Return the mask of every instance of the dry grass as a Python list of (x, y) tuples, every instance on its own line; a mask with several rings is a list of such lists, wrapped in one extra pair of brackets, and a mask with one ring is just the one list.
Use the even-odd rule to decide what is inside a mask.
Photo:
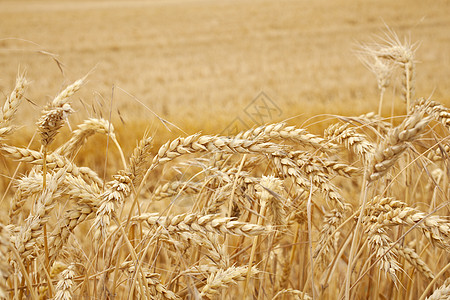
[[(129, 146), (134, 143), (134, 127), (118, 130), (106, 118), (88, 118), (71, 131), (74, 94), (82, 91), (86, 78), (76, 81), (56, 95), (35, 118), (37, 142), (30, 140), (27, 147), (20, 143), (21, 129), (16, 127), (19, 106), (27, 97), (30, 85), (23, 75), (17, 76), (15, 86), (11, 86), (1, 112), (0, 129), (0, 151), (5, 166), (11, 168), (11, 177), (3, 180), (5, 185), (2, 206), (8, 213), (0, 217), (0, 297), (20, 299), (76, 299), (80, 298), (99, 299), (386, 299), (442, 299), (449, 296), (450, 258), (450, 237), (448, 163), (449, 109), (442, 103), (414, 96), (418, 74), (415, 45), (400, 41), (391, 31), (386, 41), (362, 46), (364, 62), (376, 75), (380, 94), (378, 106), (372, 105), (381, 113), (386, 104), (383, 98), (394, 86), (388, 85), (389, 80), (399, 81), (405, 92), (394, 99), (405, 113), (385, 118), (372, 112), (359, 116), (334, 116), (319, 126), (326, 130), (314, 133), (291, 122), (266, 124), (232, 135), (195, 133), (179, 135), (161, 143), (163, 137), (146, 133), (133, 149), (121, 148), (122, 140)], [(89, 144), (97, 141), (95, 153)], [(30, 6), (39, 9), (39, 3)]]

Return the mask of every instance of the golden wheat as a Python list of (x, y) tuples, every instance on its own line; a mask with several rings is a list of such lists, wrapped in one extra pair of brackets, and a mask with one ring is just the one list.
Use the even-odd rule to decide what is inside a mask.
[[(247, 299), (415, 299), (445, 299), (448, 295), (450, 224), (448, 217), (448, 131), (449, 109), (435, 101), (421, 99), (412, 104), (414, 93), (414, 46), (408, 43), (400, 43), (394, 35), (387, 45), (365, 46), (368, 66), (376, 73), (381, 95), (387, 87), (395, 65), (402, 68), (407, 113), (392, 123), (373, 113), (356, 117), (338, 116), (321, 135), (284, 122), (264, 125), (230, 136), (196, 134), (176, 137), (151, 150), (156, 137), (144, 136), (126, 159), (120, 144), (121, 136), (109, 120), (91, 118), (83, 122), (67, 137), (59, 135), (73, 111), (68, 99), (84, 84), (84, 78), (68, 86), (45, 107), (36, 124), (41, 142), (27, 147), (15, 146), (13, 119), (29, 83), (23, 76), (19, 76), (1, 111), (0, 130), (0, 151), (5, 164), (15, 166), (14, 161), (23, 163), (11, 180), (14, 184), (5, 190), (5, 215), (0, 221), (0, 297), (20, 299), (76, 299), (82, 297), (104, 299), (120, 298), (141, 299), (228, 299), (240, 297)], [(96, 165), (84, 166), (79, 156), (95, 133), (106, 135), (116, 146), (111, 155), (122, 161), (123, 168), (115, 170)]]

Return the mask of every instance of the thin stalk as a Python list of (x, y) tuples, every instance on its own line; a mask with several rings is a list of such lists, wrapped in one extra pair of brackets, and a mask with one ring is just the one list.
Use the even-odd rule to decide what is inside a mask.
[(116, 140), (118, 139), (113, 138), (112, 140), (116, 146), (118, 150), (121, 157), (122, 162), (124, 170), (125, 169), (127, 169), (127, 164), (124, 154), (120, 145), (118, 141)]
[[(247, 294), (249, 282), (251, 274), (252, 264), (253, 266), (253, 261), (258, 243), (259, 236), (256, 236), (253, 240), (253, 244), (251, 250), (251, 252), (248, 264), (248, 268), (244, 289), (244, 297), (247, 297)], [(263, 223), (266, 211), (267, 203), (267, 201), (262, 201), (259, 213), (258, 218), (257, 224), (261, 226)]]
[[(50, 257), (49, 253), (48, 244), (48, 240), (47, 229), (46, 224), (43, 225), (44, 241), (45, 262), (45, 269), (47, 273), (50, 273), (49, 258)], [(43, 148), (43, 193), (46, 188), (47, 184), (46, 185), (47, 165), (46, 161), (47, 159), (47, 145), (44, 145)], [(49, 291), (50, 297), (52, 297), (51, 287), (51, 283), (49, 279), (48, 281)]]
[(298, 239), (299, 237), (300, 225), (298, 222), (296, 225), (295, 233), (294, 237), (293, 244), (290, 255), (289, 263), (292, 267), (295, 258), (295, 254), (297, 246)]
[[(382, 87), (380, 90), (380, 97), (379, 101), (378, 116), (382, 117), (381, 116), (382, 112), (382, 107), (384, 96), (385, 91), (385, 87)], [(379, 144), (380, 140), (380, 136), (381, 135), (377, 134), (377, 144)], [(380, 124), (378, 124), (377, 126), (377, 130), (379, 133), (380, 128)]]
[(383, 99), (384, 99), (385, 87), (382, 87), (380, 90), (380, 96), (379, 103), (378, 114), (381, 118), (382, 111)]
[[(238, 177), (240, 173), (241, 172), (247, 156), (248, 155), (244, 154), (241, 161), (240, 165), (236, 174), (236, 176), (233, 185), (229, 202), (227, 217), (230, 217), (232, 212), (234, 197), (237, 186)], [(227, 251), (229, 235), (226, 235), (225, 238), (223, 245), (225, 251), (226, 249)], [(251, 271), (251, 267), (249, 270)]]
[(362, 189), (361, 191), (362, 203), (358, 220), (352, 242), (349, 256), (348, 263), (346, 278), (345, 291), (345, 299), (350, 300), (350, 293), (351, 275), (352, 271), (353, 259), (355, 253), (356, 245), (358, 238), (358, 233), (360, 229), (364, 215), (366, 203), (367, 203), (367, 192), (368, 188), (367, 177), (367, 172), (364, 172)]
[(47, 167), (47, 162), (46, 164), (47, 156), (47, 146), (43, 146), (43, 191), (46, 187), (46, 183)]
[[(3, 203), (3, 202), (8, 194), (8, 192), (13, 184), (14, 180), (10, 180), (6, 189), (0, 201), (0, 204)], [(16, 178), (17, 174), (18, 173), (20, 168), (23, 163), (24, 162), (19, 162), (15, 170), (13, 176), (12, 174), (12, 179)], [(33, 135), (26, 148), (27, 149), (29, 149), (34, 140), (34, 139), (36, 135), (36, 130)]]
[(405, 64), (406, 83), (406, 105), (407, 105), (406, 109), (408, 116), (410, 112), (411, 99), (411, 95), (410, 91), (411, 85), (410, 87), (411, 81), (410, 83), (411, 79), (410, 68), (408, 67), (409, 63)]
[[(310, 254), (310, 258), (311, 276), (312, 296), (313, 299), (315, 299), (315, 294), (314, 273), (314, 262), (313, 258), (312, 237), (312, 214), (311, 210), (312, 202), (312, 196), (313, 192), (311, 189), (310, 191), (307, 203), (307, 215), (308, 223), (307, 221), (308, 227), (308, 238)], [(311, 179), (311, 185), (309, 186), (313, 186), (312, 181), (312, 177)]]

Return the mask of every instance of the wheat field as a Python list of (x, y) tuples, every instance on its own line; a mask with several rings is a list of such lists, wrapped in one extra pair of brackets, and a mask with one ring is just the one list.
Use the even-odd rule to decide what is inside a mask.
[[(178, 27), (186, 17), (195, 23), (184, 30), (200, 30), (206, 26), (221, 30), (222, 45), (205, 30), (194, 41), (172, 36), (181, 28), (163, 27), (136, 31), (135, 46), (118, 41), (121, 28), (107, 30), (112, 34), (103, 38), (105, 53), (88, 37), (99, 28), (85, 28), (86, 35), (69, 34), (73, 44), (61, 43), (50, 51), (20, 44), (57, 37), (38, 29), (22, 39), (1, 39), (5, 50), (1, 55), (4, 98), (0, 112), (0, 155), (2, 162), (0, 232), (0, 297), (8, 299), (418, 299), (450, 299), (449, 139), (450, 115), (444, 28), (448, 21), (438, 8), (424, 5), (423, 11), (436, 14), (433, 29), (442, 35), (442, 47), (422, 57), (427, 40), (419, 43), (391, 27), (370, 25), (360, 28), (360, 39), (348, 48), (356, 68), (344, 64), (344, 46), (336, 43), (335, 56), (320, 62), (324, 53), (313, 43), (338, 41), (341, 35), (320, 19), (304, 32), (316, 57), (300, 59), (304, 66), (271, 56), (270, 47), (284, 47), (278, 43), (285, 35), (288, 21), (298, 14), (298, 2), (285, 1), (285, 7), (267, 3), (198, 1), (179, 2), (145, 1), (38, 2), (5, 2), (0, 15), (21, 27), (14, 15), (19, 11), (28, 16), (27, 24), (37, 20), (75, 17), (81, 12), (102, 24), (107, 10), (127, 19), (143, 8), (156, 19), (169, 18), (166, 24)], [(263, 23), (270, 27), (260, 31), (267, 48), (243, 66), (229, 48), (218, 50), (230, 38)], [(153, 29), (155, 45), (174, 51), (166, 61), (154, 48), (145, 48), (155, 56), (130, 74), (121, 63), (131, 67), (144, 39), (138, 34), (148, 36)], [(100, 59), (94, 55), (74, 55), (79, 51), (110, 55), (111, 69), (85, 67), (86, 61)], [(201, 57), (180, 52), (194, 53), (203, 42), (220, 54), (200, 63)], [(332, 16), (342, 21), (340, 30), (352, 32), (352, 18), (342, 8)], [(234, 28), (239, 23), (231, 21), (238, 7), (247, 16), (254, 16), (246, 28)], [(291, 11), (279, 28), (258, 19)], [(434, 53), (442, 60), (439, 68), (423, 68)], [(293, 105), (296, 94), (317, 102)], [(216, 25), (208, 16), (219, 9), (222, 13)], [(99, 88), (90, 102), (88, 95), (96, 82)], [(293, 89), (289, 81), (294, 79), (305, 84)], [(114, 66), (116, 51), (125, 56)], [(213, 73), (225, 80), (221, 83), (209, 78)], [(70, 81), (67, 72), (82, 74)], [(404, 8), (418, 14), (416, 4)], [(232, 47), (250, 47), (241, 40)], [(147, 69), (152, 62), (159, 63), (151, 72)], [(293, 59), (294, 48), (285, 51)], [(326, 75), (341, 81), (327, 81)], [(436, 87), (432, 80), (443, 80)], [(135, 72), (143, 77), (128, 77)]]

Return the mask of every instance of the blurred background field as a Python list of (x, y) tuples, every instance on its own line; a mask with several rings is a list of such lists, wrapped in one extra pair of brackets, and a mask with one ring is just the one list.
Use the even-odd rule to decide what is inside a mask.
[[(352, 1), (348, 0), (326, 1), (68, 1), (0, 1), (0, 90), (5, 98), (13, 87), (17, 73), (25, 70), (32, 83), (25, 96), (38, 107), (27, 102), (19, 111), (20, 124), (34, 124), (43, 105), (67, 85), (89, 73), (88, 81), (72, 100), (78, 113), (73, 116), (74, 125), (88, 116), (109, 118), (110, 110), (114, 124), (120, 130), (123, 119), (130, 147), (135, 146), (135, 139), (129, 139), (130, 135), (140, 137), (147, 129), (161, 139), (180, 135), (180, 131), (167, 132), (156, 118), (140, 102), (187, 133), (219, 133), (238, 117), (249, 127), (255, 123), (242, 111), (263, 91), (282, 111), (266, 122), (289, 119), (291, 123), (299, 125), (309, 124), (312, 131), (322, 130), (323, 126), (314, 125), (318, 117), (308, 120), (313, 116), (324, 114), (354, 115), (377, 110), (378, 92), (375, 78), (357, 58), (356, 52), (360, 43), (370, 43), (382, 36), (387, 23), (399, 36), (417, 43), (416, 95), (435, 98), (445, 105), (450, 103), (450, 1)], [(390, 116), (392, 94), (387, 94), (383, 115)], [(395, 83), (389, 92), (399, 94), (400, 90)], [(63, 74), (53, 58), (62, 64)], [(115, 90), (111, 109), (111, 101), (113, 85)], [(399, 110), (405, 106), (399, 103)]]

